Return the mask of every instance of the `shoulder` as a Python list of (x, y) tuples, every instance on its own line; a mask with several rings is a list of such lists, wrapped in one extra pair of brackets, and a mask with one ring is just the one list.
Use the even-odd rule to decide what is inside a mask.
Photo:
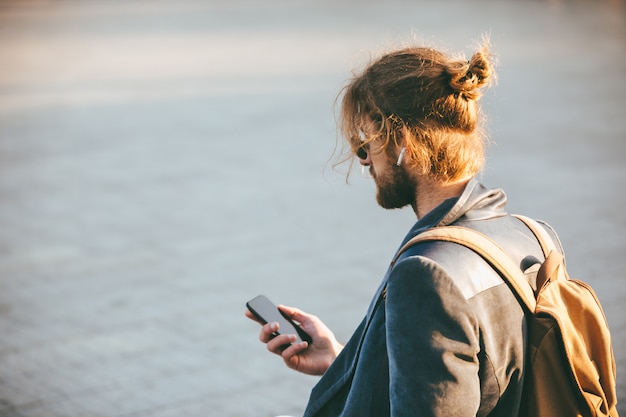
[(400, 257), (390, 272), (387, 286), (401, 286), (406, 291), (417, 288), (432, 287), (432, 291), (452, 293), (457, 292), (465, 299), (469, 299), (491, 288), (504, 283), (499, 274), (486, 262), (472, 250), (460, 245), (449, 242), (424, 242), (413, 246)]
[[(469, 299), (504, 282), (498, 273), (479, 255), (472, 250), (456, 243), (435, 241), (437, 242), (424, 242), (413, 245), (400, 255), (390, 273), (390, 280), (407, 279), (417, 270), (421, 270), (421, 276), (440, 276), (445, 273), (449, 280)], [(526, 270), (528, 264), (543, 259), (543, 253), (535, 236), (522, 221), (510, 215), (506, 215), (485, 219), (475, 219), (463, 218), (452, 225), (461, 226), (475, 230), (487, 236), (503, 249), (522, 270)], [(544, 222), (543, 225), (557, 242), (556, 233)], [(407, 240), (414, 236), (407, 236)], [(407, 278), (395, 278), (399, 276)]]

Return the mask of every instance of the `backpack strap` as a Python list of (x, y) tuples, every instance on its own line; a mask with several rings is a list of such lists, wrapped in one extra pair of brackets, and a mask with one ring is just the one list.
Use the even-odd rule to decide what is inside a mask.
[(420, 242), (435, 241), (443, 241), (452, 242), (464, 246), (478, 254), (484, 259), (495, 269), (496, 269), (518, 296), (523, 305), (529, 312), (534, 313), (536, 305), (535, 295), (533, 289), (526, 279), (520, 268), (501, 247), (488, 237), (477, 231), (465, 227), (457, 226), (447, 226), (443, 227), (438, 227), (427, 230), (414, 237), (405, 244), (398, 252), (392, 263), (392, 267), (398, 259), (400, 255), (410, 247)]
[(541, 247), (545, 257), (547, 258), (551, 251), (557, 250), (556, 245), (553, 240), (544, 227), (540, 225), (537, 221), (522, 215), (514, 214), (511, 216), (515, 217), (521, 221), (528, 227), (537, 239)]
[(538, 272), (536, 281), (537, 295), (547, 283), (559, 279), (569, 279), (565, 266), (564, 256), (557, 247), (553, 239), (544, 227), (536, 221), (525, 216), (514, 214), (513, 216), (522, 221), (535, 236), (539, 243), (545, 256), (545, 260)]

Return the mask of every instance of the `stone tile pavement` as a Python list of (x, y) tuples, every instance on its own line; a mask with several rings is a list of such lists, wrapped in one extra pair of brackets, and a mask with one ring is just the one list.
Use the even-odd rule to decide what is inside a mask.
[(44, 2), (0, 0), (0, 417), (72, 417), (269, 416), (300, 413), (316, 379), (287, 370), (256, 341), (257, 327), (243, 318), (244, 302), (259, 293), (318, 314), (345, 340), (357, 325), (396, 245), (413, 220), (409, 211), (385, 213), (374, 205), (371, 183), (355, 174), (350, 184), (327, 163), (335, 144), (333, 100), (352, 67), (365, 59), (363, 52), (405, 39), (409, 34), (471, 53), (471, 43), (488, 30), (501, 61), (499, 84), (484, 98), (493, 142), (483, 181), (507, 189), (511, 210), (546, 219), (560, 231), (572, 273), (593, 283), (603, 303), (615, 338), (620, 397), (624, 399), (626, 364), (624, 227), (625, 133), (625, 17), (623, 1), (443, 2), (295, 2), (211, 1)]

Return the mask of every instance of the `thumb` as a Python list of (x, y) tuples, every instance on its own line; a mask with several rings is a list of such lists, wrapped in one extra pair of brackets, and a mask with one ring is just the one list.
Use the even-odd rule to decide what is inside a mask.
[(308, 320), (309, 319), (309, 315), (301, 310), (294, 307), (287, 306), (283, 305), (279, 305), (278, 308), (289, 317), (294, 320), (300, 323), (304, 323), (303, 322)]

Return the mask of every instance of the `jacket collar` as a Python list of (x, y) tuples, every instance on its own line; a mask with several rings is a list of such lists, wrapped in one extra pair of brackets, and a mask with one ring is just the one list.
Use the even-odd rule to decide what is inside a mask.
[[(473, 178), (468, 183), (460, 196), (447, 199), (416, 222), (407, 234), (398, 249), (415, 236), (430, 228), (444, 226), (465, 220), (475, 220), (500, 217), (506, 214), (504, 207), (507, 200), (504, 191), (500, 189), (488, 189)], [(367, 316), (368, 323), (385, 288), (390, 270), (388, 269), (368, 309)]]
[(451, 198), (444, 201), (417, 221), (407, 234), (400, 247), (413, 237), (422, 232), (433, 227), (446, 226), (462, 220), (475, 220), (499, 217), (505, 215), (504, 207), (507, 201), (506, 196), (501, 189), (489, 189), (484, 186), (473, 178), (468, 183), (460, 196)]

